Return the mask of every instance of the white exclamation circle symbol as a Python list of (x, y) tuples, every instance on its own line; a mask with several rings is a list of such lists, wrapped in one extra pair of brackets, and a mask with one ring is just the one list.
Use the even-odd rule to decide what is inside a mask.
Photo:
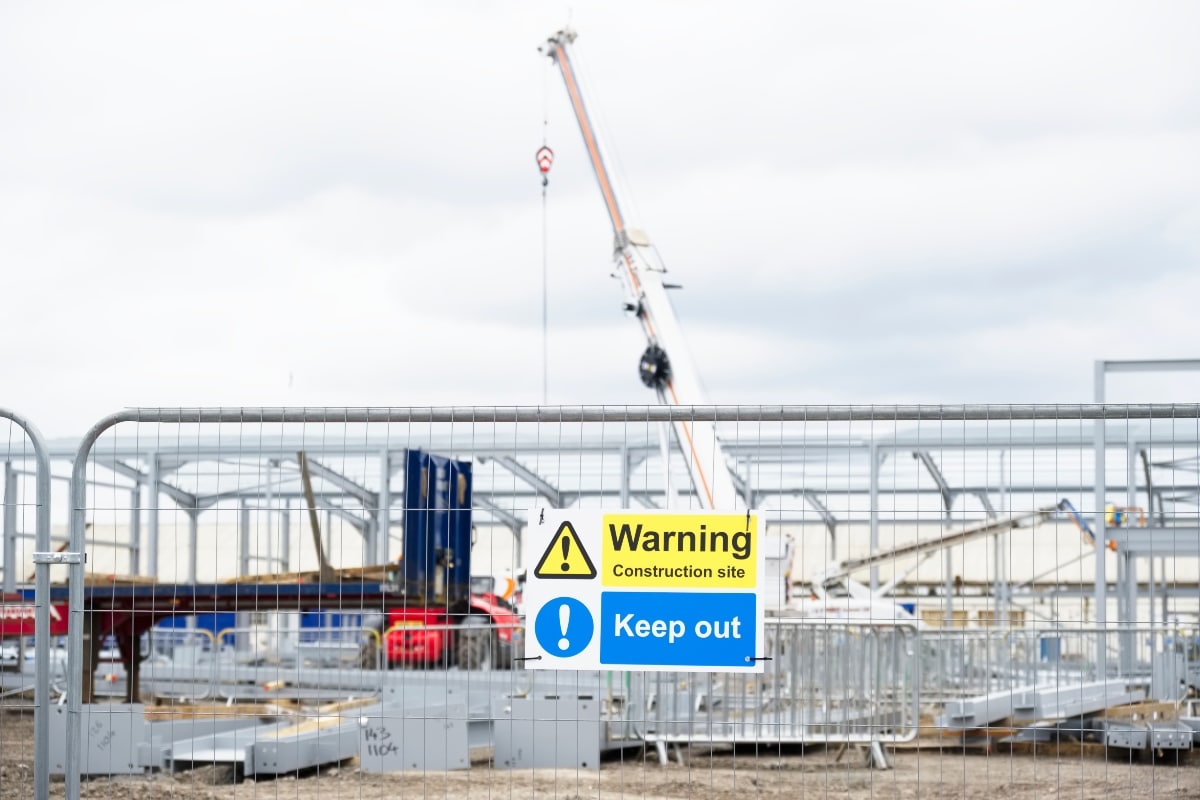
[(560, 629), (563, 635), (560, 639), (558, 643), (560, 650), (565, 650), (569, 648), (570, 643), (566, 635), (569, 626), (570, 614), (570, 608), (565, 602), (560, 606), (559, 613), (559, 619)]

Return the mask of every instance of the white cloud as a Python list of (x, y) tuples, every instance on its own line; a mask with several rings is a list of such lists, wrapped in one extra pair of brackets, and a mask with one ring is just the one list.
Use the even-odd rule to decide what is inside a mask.
[(619, 286), (608, 277), (611, 232), (558, 77), (534, 48), (569, 17), (581, 32), (578, 57), (636, 218), (652, 233), (683, 292), (677, 302), (703, 382), (720, 402), (1087, 400), (1092, 359), (1185, 354), (1196, 332), (1186, 305), (1199, 248), (1200, 58), (1191, 40), (1200, 12), (1189, 5), (1045, 4), (808, 6), (795, 4), (559, 3), (498, 7), (487, 4), (216, 4), (188, 8), (151, 3), (92, 6), (7, 5), (0, 12), (0, 246), (4, 295), (1, 405), (17, 408), (53, 434), (74, 433), (120, 405), (232, 403), (534, 403), (542, 398), (542, 216), (533, 152), (541, 143), (543, 108), (557, 155), (548, 202), (550, 402), (648, 402), (633, 370), (643, 344), (635, 325), (621, 316)]

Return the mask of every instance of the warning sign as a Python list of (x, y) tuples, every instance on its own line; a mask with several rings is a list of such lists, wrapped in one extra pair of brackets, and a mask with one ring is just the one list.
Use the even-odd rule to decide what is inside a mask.
[(613, 513), (603, 515), (602, 540), (603, 586), (698, 588), (754, 588), (757, 584), (757, 544), (758, 522), (754, 514), (722, 514), (718, 513), (670, 514)]
[(534, 571), (534, 576), (543, 579), (591, 579), (596, 577), (597, 571), (574, 529), (569, 521), (563, 521), (538, 563)]
[(524, 637), (524, 665), (530, 669), (623, 670), (710, 672), (714, 670), (757, 673), (764, 671), (765, 623), (762, 580), (766, 575), (765, 520), (756, 510), (688, 510), (683, 512), (636, 509), (571, 508), (563, 510), (531, 508), (526, 541), (530, 560), (523, 600), (529, 635)]

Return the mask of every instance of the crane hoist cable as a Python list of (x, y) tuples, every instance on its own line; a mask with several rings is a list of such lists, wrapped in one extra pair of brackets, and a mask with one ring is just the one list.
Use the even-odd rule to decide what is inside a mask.
[(543, 405), (548, 404), (548, 206), (547, 202), (548, 192), (548, 175), (554, 159), (554, 152), (548, 145), (548, 87), (549, 65), (543, 73), (543, 137), (542, 146), (536, 151), (535, 158), (542, 177), (542, 330), (543, 348), (543, 386), (542, 401)]

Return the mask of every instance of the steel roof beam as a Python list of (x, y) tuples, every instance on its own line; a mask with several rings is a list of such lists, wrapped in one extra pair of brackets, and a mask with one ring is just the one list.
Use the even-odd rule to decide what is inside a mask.
[(821, 500), (817, 496), (815, 492), (806, 489), (800, 491), (800, 495), (818, 514), (827, 528), (831, 536), (835, 536), (838, 522), (837, 518), (832, 514)]
[(563, 492), (536, 473), (525, 466), (511, 456), (497, 456), (495, 457), (480, 457), (480, 461), (485, 463), (489, 460), (499, 464), (535, 489), (539, 495), (544, 496), (555, 508), (564, 508), (577, 497)]
[(926, 451), (917, 451), (912, 454), (914, 459), (919, 460), (931, 476), (942, 498), (945, 511), (951, 513), (955, 493), (950, 487), (931, 454)]
[[(366, 488), (349, 478), (311, 458), (307, 458), (307, 465), (312, 475), (321, 479), (341, 490), (344, 494), (359, 500), (366, 509), (375, 510), (379, 509), (379, 494)], [(280, 460), (296, 465), (299, 470), (298, 462), (294, 456)]]
[(521, 529), (525, 526), (525, 522), (512, 513), (501, 508), (490, 500), (483, 496), (475, 494), (472, 501), (476, 506), (499, 519), (504, 525), (512, 530), (514, 534), (519, 537)]
[(347, 522), (358, 531), (360, 535), (364, 535), (371, 521), (359, 515), (335, 502), (335, 497), (325, 494), (318, 494), (314, 496), (316, 503), (316, 510), (319, 512), (323, 511), (331, 513)]
[[(160, 479), (156, 488), (162, 493), (168, 496), (184, 509), (201, 510), (203, 507), (198, 496)], [(97, 460), (98, 463), (116, 473), (132, 479), (141, 484), (150, 485), (149, 476), (136, 468), (119, 460)]]

